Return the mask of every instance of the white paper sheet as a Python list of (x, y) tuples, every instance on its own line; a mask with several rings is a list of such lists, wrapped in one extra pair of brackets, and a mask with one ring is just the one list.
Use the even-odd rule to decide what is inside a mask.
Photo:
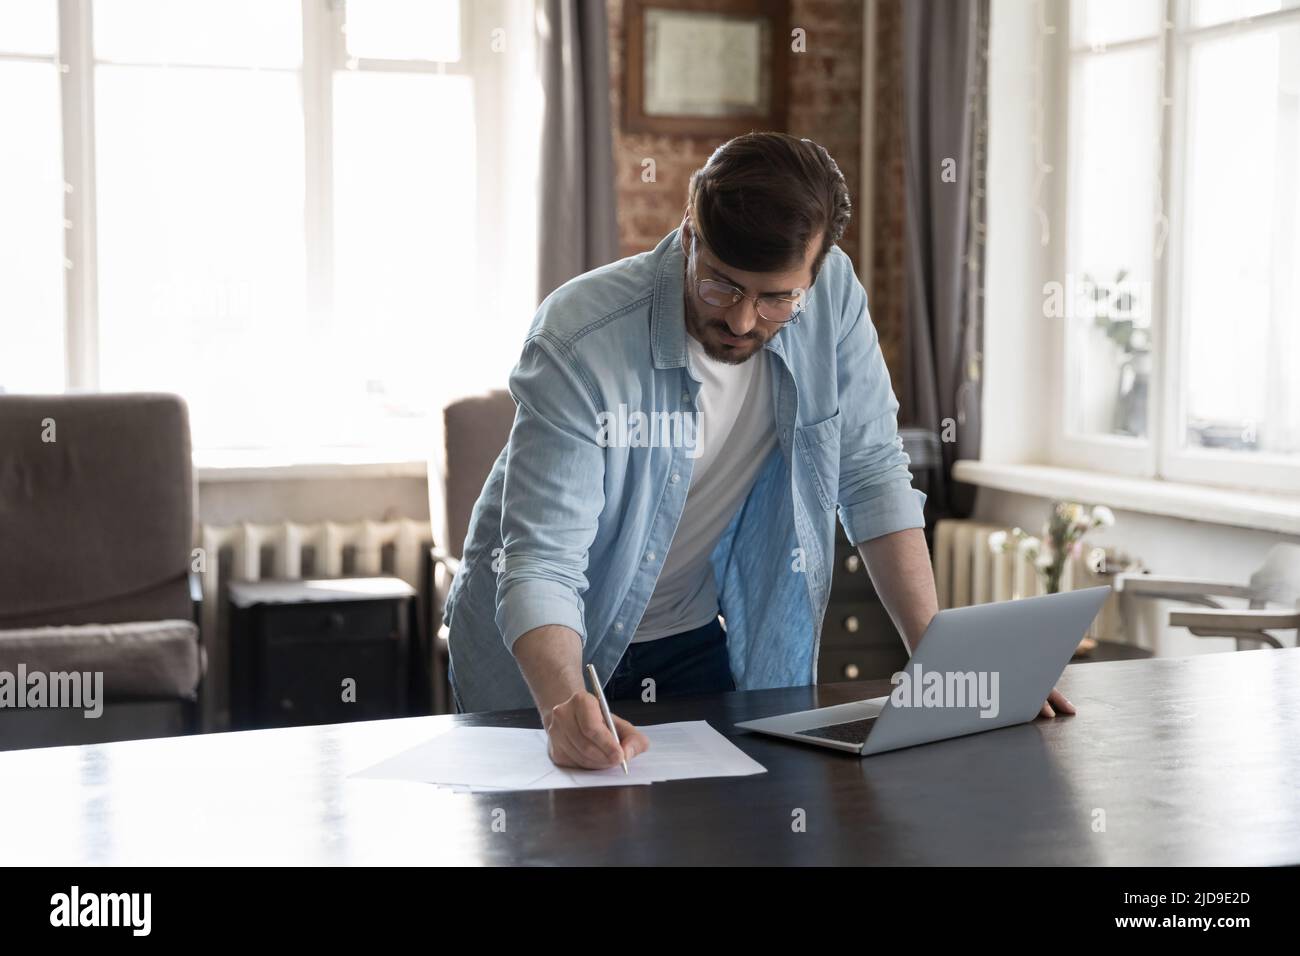
[(650, 749), (631, 761), (626, 776), (620, 766), (599, 771), (571, 770), (555, 767), (547, 756), (545, 732), (539, 730), (489, 727), (459, 727), (351, 775), (355, 778), (407, 780), (434, 784), (460, 791), (546, 790), (587, 787), (641, 785), (670, 780), (758, 774), (766, 771), (703, 720), (643, 726), (639, 728), (650, 741)]
[(491, 727), (457, 727), (352, 775), (357, 778), (397, 779), (445, 785), (480, 786), (511, 788), (528, 784), (548, 774), (554, 767), (546, 753), (544, 732), (539, 730)]

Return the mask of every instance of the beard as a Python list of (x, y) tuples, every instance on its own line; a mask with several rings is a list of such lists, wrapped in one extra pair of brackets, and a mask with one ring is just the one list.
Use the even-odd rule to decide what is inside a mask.
[(684, 296), (685, 325), (688, 333), (699, 342), (708, 356), (715, 361), (726, 364), (737, 365), (747, 361), (759, 352), (768, 339), (756, 327), (743, 337), (743, 343), (737, 345), (724, 341), (723, 337), (736, 338), (723, 320), (710, 319), (700, 314), (693, 297), (688, 290)]

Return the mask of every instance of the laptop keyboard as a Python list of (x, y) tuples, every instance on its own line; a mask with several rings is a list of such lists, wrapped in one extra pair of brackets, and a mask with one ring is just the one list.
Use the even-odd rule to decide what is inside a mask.
[(858, 745), (865, 743), (869, 732), (876, 719), (872, 717), (797, 732), (798, 735), (813, 737)]

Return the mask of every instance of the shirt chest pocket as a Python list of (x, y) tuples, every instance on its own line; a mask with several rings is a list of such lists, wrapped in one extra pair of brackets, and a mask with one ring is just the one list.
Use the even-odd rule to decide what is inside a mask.
[(823, 509), (830, 510), (837, 504), (840, 457), (841, 414), (837, 411), (834, 415), (814, 424), (797, 426), (795, 430), (797, 452), (811, 473), (812, 481)]

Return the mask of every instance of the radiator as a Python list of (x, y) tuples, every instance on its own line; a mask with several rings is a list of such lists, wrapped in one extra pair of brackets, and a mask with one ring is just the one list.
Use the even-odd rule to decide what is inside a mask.
[[(1042, 582), (1031, 561), (1014, 552), (1004, 554), (992, 552), (988, 539), (996, 531), (1011, 532), (1010, 528), (967, 520), (945, 519), (936, 523), (932, 556), (940, 609), (953, 608), (1033, 596), (1043, 593)], [(1076, 580), (1082, 586), (1091, 586), (1091, 577), (1081, 557), (1068, 562), (1062, 576), (1061, 590), (1073, 590)]]
[[(958, 519), (946, 519), (936, 522), (932, 556), (939, 607), (943, 609), (1030, 597), (1044, 593), (1042, 582), (1031, 561), (1015, 553), (994, 553), (989, 545), (989, 536), (997, 531), (1011, 532), (1010, 528)], [(1118, 602), (1112, 593), (1084, 635), (1095, 640), (1114, 639), (1123, 632)], [(1088, 571), (1084, 558), (1080, 557), (1068, 561), (1062, 575), (1061, 587), (1063, 591), (1109, 583)]]
[(313, 577), (395, 575), (422, 593), (423, 560), (432, 539), (430, 522), (401, 519), (389, 521), (252, 524), (201, 527), (199, 544), (203, 559), (200, 572), (203, 593), (202, 632), (208, 663), (201, 706), (204, 730), (219, 730), (229, 726), (229, 632), (223, 592), (227, 580), (256, 581), (264, 578), (296, 580), (304, 576), (307, 555), (311, 558), (308, 574)]

